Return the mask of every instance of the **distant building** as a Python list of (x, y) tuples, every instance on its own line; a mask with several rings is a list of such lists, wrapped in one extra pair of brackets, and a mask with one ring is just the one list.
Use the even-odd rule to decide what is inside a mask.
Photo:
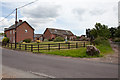
[(34, 41), (41, 40), (39, 41), (43, 41), (44, 40), (43, 35), (44, 34), (34, 34)]
[(20, 42), (24, 40), (25, 39), (31, 39), (33, 42), (34, 36), (34, 29), (25, 21), (19, 20), (19, 22), (17, 22), (17, 27), (15, 27), (15, 24), (9, 27), (10, 28), (5, 28), (4, 32), (9, 39), (11, 43), (15, 43), (15, 28), (16, 30), (16, 42)]
[(64, 38), (65, 40), (66, 36), (69, 40), (73, 40), (77, 38), (76, 37), (70, 30), (65, 30), (52, 28), (46, 28), (46, 29), (43, 35), (44, 35), (44, 38), (49, 40), (50, 39), (54, 39), (58, 36), (60, 36)]

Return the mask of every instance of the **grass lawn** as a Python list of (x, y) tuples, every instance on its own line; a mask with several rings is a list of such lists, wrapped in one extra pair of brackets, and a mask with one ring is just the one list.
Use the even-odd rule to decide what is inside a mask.
[(113, 54), (114, 52), (111, 46), (109, 45), (97, 45), (96, 47), (100, 50), (101, 54), (105, 55), (109, 54)]
[[(104, 43), (100, 45), (96, 45), (96, 46), (100, 51), (100, 55), (98, 56), (88, 56), (86, 53), (86, 48), (82, 47), (77, 49), (73, 49), (63, 50), (56, 50), (46, 51), (48, 50), (40, 51), (40, 53), (55, 55), (65, 56), (76, 57), (85, 58), (89, 58), (102, 57), (105, 55), (109, 54), (113, 54), (114, 52), (111, 47), (109, 42), (105, 42), (107, 43), (105, 45)], [(34, 50), (34, 52), (35, 52), (35, 51)]]
[(98, 56), (88, 56), (86, 53), (86, 48), (82, 47), (78, 49), (74, 49), (62, 50), (55, 50), (47, 51), (43, 50), (45, 51), (40, 51), (40, 53), (48, 54), (55, 55), (65, 56), (74, 57), (87, 58), (101, 57), (102, 57), (102, 55)]
[[(97, 45), (96, 46), (100, 51), (101, 52), (99, 56), (88, 56), (86, 53), (86, 49), (87, 48), (83, 47), (78, 46), (80, 47), (76, 49), (75, 48), (71, 49), (58, 50), (58, 44), (55, 43), (66, 43), (64, 42), (54, 42), (50, 41), (52, 42), (48, 42), (34, 43), (24, 43), (27, 44), (27, 51), (31, 51), (31, 45), (29, 44), (33, 44), (33, 46), (34, 48), (35, 47), (34, 49), (33, 47), (33, 50), (34, 53), (40, 53), (47, 54), (55, 55), (66, 56), (73, 57), (88, 58), (101, 57), (107, 54), (112, 53), (114, 52), (111, 47), (109, 43), (105, 44)], [(36, 47), (39, 46), (37, 45), (40, 44), (53, 44), (55, 45), (51, 45), (51, 50), (39, 50), (39, 52), (38, 51)], [(41, 45), (39, 49), (46, 49), (48, 48), (48, 45)], [(71, 47), (75, 47), (75, 43), (77, 42), (71, 41), (70, 40), (71, 46)], [(67, 48), (68, 47), (67, 44), (61, 44), (62, 49), (63, 48)], [(25, 45), (22, 45), (21, 50), (25, 50)], [(80, 43), (79, 45), (82, 45), (82, 41), (76, 41)], [(19, 49), (19, 43), (17, 46), (17, 49)], [(88, 41), (86, 45), (89, 45), (89, 43)], [(14, 45), (13, 43), (13, 47), (14, 49)]]

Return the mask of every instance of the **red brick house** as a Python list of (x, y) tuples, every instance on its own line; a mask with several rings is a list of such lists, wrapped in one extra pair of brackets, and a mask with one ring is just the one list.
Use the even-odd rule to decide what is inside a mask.
[(15, 41), (15, 28), (16, 30), (16, 42), (20, 42), (24, 40), (25, 39), (31, 39), (33, 42), (34, 36), (34, 29), (25, 21), (19, 20), (19, 22), (17, 22), (17, 27), (15, 27), (15, 24), (9, 27), (10, 28), (5, 28), (4, 33), (5, 31), (5, 33), (9, 39), (11, 43), (14, 43)]
[(66, 36), (69, 40), (73, 40), (76, 39), (76, 36), (69, 30), (56, 29), (52, 28), (46, 28), (46, 29), (43, 35), (44, 35), (44, 39), (49, 39), (47, 40), (52, 39), (54, 39), (58, 36), (60, 36), (64, 38), (65, 40)]

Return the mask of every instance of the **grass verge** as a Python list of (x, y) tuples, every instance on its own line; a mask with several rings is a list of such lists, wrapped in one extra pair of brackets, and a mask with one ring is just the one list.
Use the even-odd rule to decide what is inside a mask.
[(98, 56), (88, 56), (86, 53), (86, 48), (82, 47), (78, 49), (62, 50), (56, 50), (46, 51), (44, 50), (45, 51), (40, 51), (40, 53), (48, 54), (55, 55), (65, 56), (74, 57), (86, 58), (90, 58), (103, 57), (105, 55), (109, 54), (113, 54), (114, 52), (111, 47), (109, 41), (105, 41), (101, 44), (95, 46), (100, 50), (100, 55)]
[[(77, 49), (63, 50), (55, 50), (47, 51), (43, 50), (45, 51), (40, 51), (40, 53), (48, 54), (55, 55), (65, 56), (70, 57), (76, 57), (85, 58), (89, 58), (102, 57), (102, 55), (98, 56), (88, 56), (86, 53), (86, 48), (80, 47), (82, 48)], [(35, 52), (35, 51), (34, 50), (34, 52)]]

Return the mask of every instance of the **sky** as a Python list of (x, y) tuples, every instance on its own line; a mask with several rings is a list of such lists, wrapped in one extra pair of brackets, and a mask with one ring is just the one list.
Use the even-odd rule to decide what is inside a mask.
[[(45, 30), (47, 28), (56, 28), (60, 29), (71, 30), (74, 34), (78, 36), (83, 35), (86, 33), (86, 29), (90, 28), (91, 29), (95, 27), (93, 26), (97, 23), (96, 22), (107, 25), (109, 27), (117, 27), (118, 25), (118, 1), (120, 0), (37, 0), (36, 2), (29, 5), (20, 9), (18, 9), (18, 19), (23, 19), (21, 20), (26, 21), (35, 29), (35, 33), (38, 34), (42, 34)], [(5, 20), (1, 22), (0, 23), (0, 32), (4, 32), (4, 28), (8, 28), (10, 25), (14, 24), (15, 18), (15, 12), (10, 16), (7, 18), (4, 17), (6, 16), (12, 12), (15, 8), (22, 6), (35, 0), (2, 0), (4, 1), (0, 1), (0, 22), (3, 18)]]

